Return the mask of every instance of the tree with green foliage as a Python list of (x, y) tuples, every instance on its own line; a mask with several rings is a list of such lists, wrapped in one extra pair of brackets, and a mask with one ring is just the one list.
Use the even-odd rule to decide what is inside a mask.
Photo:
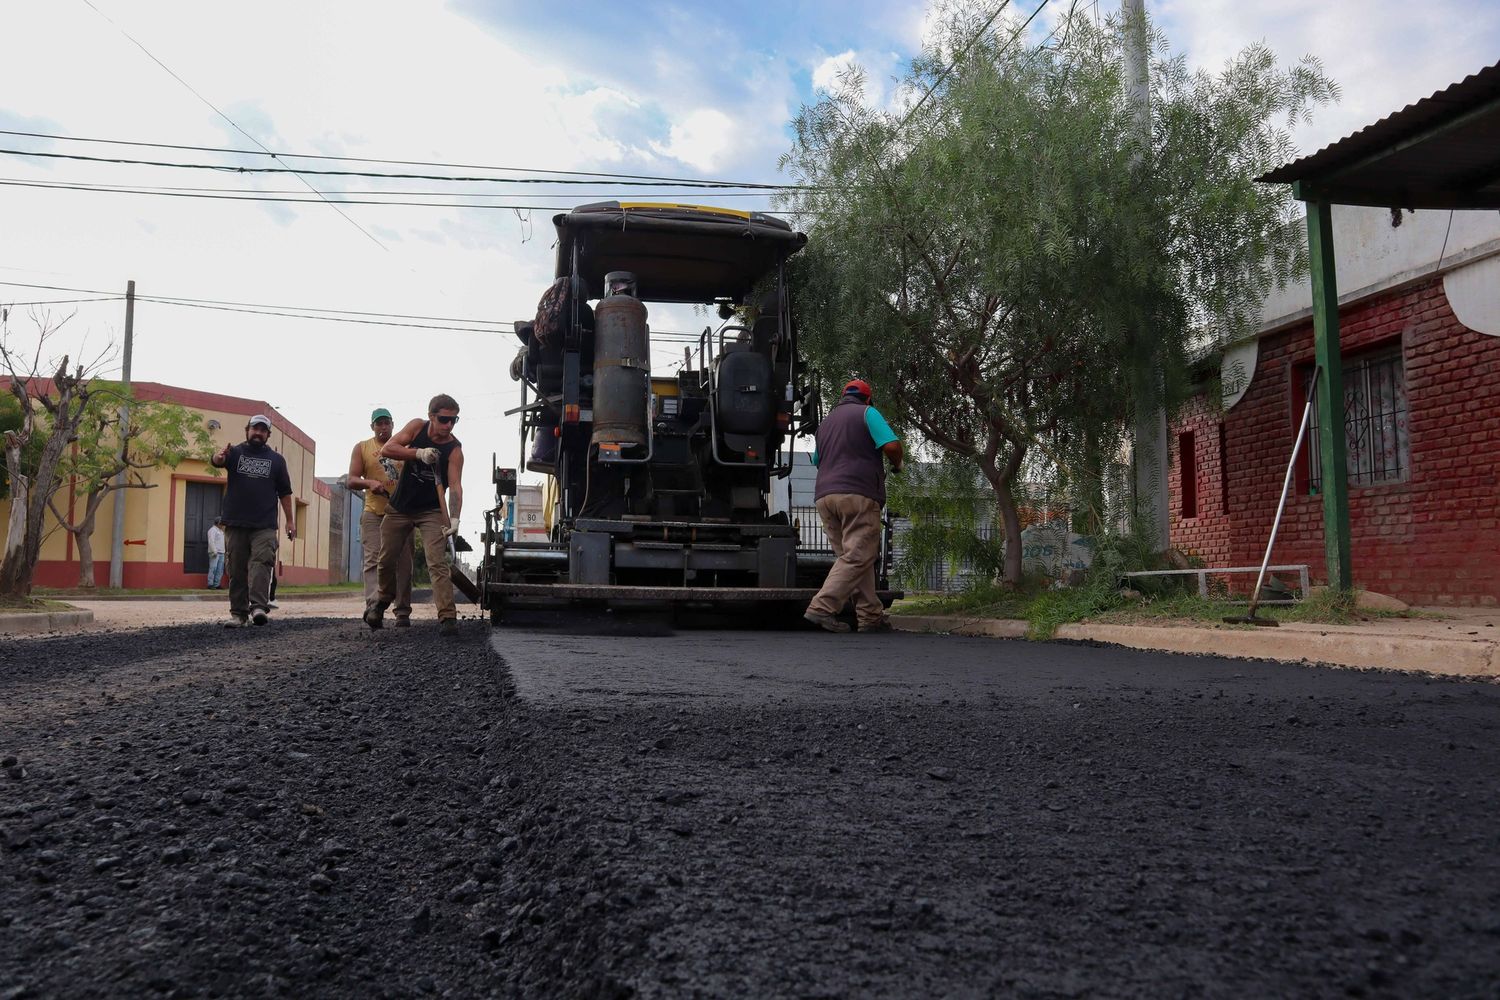
[[(22, 433), (24, 428), (24, 415), (20, 406), (9, 392), (0, 393), (0, 442), (4, 442), (6, 433)], [(30, 436), (23, 452), (18, 455), (18, 464), (22, 469), (34, 466), (38, 452), (43, 442), (42, 436)], [(8, 463), (0, 461), (0, 501), (8, 500), (10, 496), (11, 476)]]
[(1022, 478), (1044, 478), (1083, 503), (1097, 494), (1104, 460), (1117, 453), (1135, 408), (1172, 407), (1187, 391), (1191, 348), (1208, 339), (1227, 341), (1248, 332), (1266, 293), (1305, 269), (1305, 246), (1285, 186), (1254, 185), (1252, 178), (1294, 155), (1287, 128), (1338, 94), (1313, 58), (1283, 70), (1263, 45), (1249, 46), (1220, 73), (1190, 72), (1153, 31), (1152, 128), (1149, 146), (1141, 143), (1122, 67), (1123, 26), (1074, 15), (1059, 26), (1055, 46), (1020, 46), (1018, 27), (963, 3), (939, 10), (940, 27), (903, 82), (909, 110), (871, 107), (857, 68), (794, 120), (795, 143), (782, 162), (803, 187), (786, 198), (809, 230), (809, 248), (793, 260), (801, 345), (832, 387), (853, 373), (873, 381), (883, 414), (943, 452), (969, 462), (989, 485), (1006, 541), (1003, 579), (1021, 582)]
[(58, 470), (61, 485), (73, 485), (82, 498), (82, 508), (74, 521), (59, 508), (55, 493), (47, 503), (60, 525), (74, 536), (78, 545), (81, 589), (96, 586), (92, 542), (99, 509), (107, 497), (121, 489), (151, 489), (159, 484), (147, 480), (145, 471), (161, 467), (175, 468), (184, 460), (209, 454), (214, 450), (212, 437), (200, 413), (172, 402), (135, 400), (129, 387), (117, 382), (92, 381), (88, 407), (78, 427), (74, 446), (65, 453)]
[[(19, 425), (3, 432), (10, 505), (3, 554), (0, 558), (0, 600), (18, 600), (30, 597), (33, 575), (44, 537), (44, 519), (52, 496), (61, 486), (57, 473), (65, 450), (73, 443), (90, 401), (90, 379), (104, 355), (86, 363), (71, 364), (68, 354), (56, 362), (44, 361), (49, 343), (68, 319), (55, 322), (45, 314), (32, 313), (38, 330), (32, 351), (22, 350), (11, 340), (8, 309), (0, 309), (0, 365), (6, 390), (19, 411)], [(52, 371), (50, 379), (42, 373)]]

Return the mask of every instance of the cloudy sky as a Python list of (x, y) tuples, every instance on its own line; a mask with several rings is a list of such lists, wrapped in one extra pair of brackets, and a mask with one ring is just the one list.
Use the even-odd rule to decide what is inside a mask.
[[(0, 7), (0, 130), (101, 139), (255, 150), (253, 139), (275, 151), (519, 168), (512, 178), (567, 171), (774, 182), (795, 111), (843, 66), (858, 61), (884, 92), (919, 48), (929, 12), (922, 0), (740, 0), (537, 3), (518, 0), (265, 0), (251, 5), (182, 0), (6, 0)], [(0, 283), (0, 303), (91, 297), (23, 285), (119, 292), (133, 278), (141, 295), (255, 305), (267, 313), (324, 309), (407, 316), (405, 328), (140, 302), (135, 315), (135, 378), (268, 400), (316, 439), (319, 475), (339, 475), (375, 404), (411, 418), (440, 390), (461, 400), (473, 511), (486, 495), (490, 452), (515, 463), (515, 425), (501, 416), (519, 397), (505, 370), (517, 342), (485, 325), (529, 316), (553, 269), (551, 215), (561, 207), (622, 195), (761, 208), (765, 200), (666, 187), (645, 191), (588, 183), (560, 187), (309, 176), (332, 199), (393, 198), (428, 203), (417, 207), (222, 200), (182, 195), (255, 191), (287, 199), (316, 199), (299, 178), (0, 154)], [(1343, 102), (1297, 133), (1306, 153), (1500, 59), (1500, 5), (1491, 0), (1260, 0), (1148, 0), (1148, 9), (1190, 63), (1214, 69), (1245, 44), (1264, 40), (1284, 61), (1315, 53), (1343, 88)], [(269, 158), (0, 135), (0, 149), (157, 161), (275, 165)], [(123, 303), (103, 300), (54, 306), (54, 316), (75, 312), (58, 345), (77, 354), (121, 338)], [(1025, 40), (1039, 42), (1069, 0), (1051, 0)], [(388, 171), (413, 168), (296, 159), (296, 166)], [(210, 189), (142, 195), (100, 191), (96, 186)], [(526, 208), (444, 208), (457, 200)], [(1011, 13), (1027, 17), (1041, 0), (1018, 0)], [(665, 316), (670, 328), (688, 328), (694, 316)]]

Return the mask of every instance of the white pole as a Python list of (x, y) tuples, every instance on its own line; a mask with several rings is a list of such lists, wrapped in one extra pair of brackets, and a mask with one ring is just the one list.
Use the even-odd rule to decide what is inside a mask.
[[(1260, 590), (1269, 564), (1297, 461), (1309, 424), (1315, 397), (1319, 371), (1315, 370), (1308, 399), (1305, 405), (1302, 419), (1287, 468), (1278, 506), (1262, 563), (1252, 595), (1249, 613), (1249, 617), (1253, 618), (1259, 600)], [(1307, 596), (1304, 591), (1302, 596), (1305, 601)]]
[[(116, 477), (114, 492), (109, 587), (118, 589), (123, 587), (123, 565), (127, 471), (123, 468)], [(135, 298), (135, 281), (131, 280), (127, 282), (122, 373), (121, 382), (128, 391), (131, 384), (131, 374), (133, 343), (133, 317)], [(120, 418), (122, 459), (126, 457), (127, 442), (125, 438), (125, 430), (128, 425), (129, 413), (128, 407), (121, 406)]]
[[(1135, 511), (1139, 524), (1151, 534), (1157, 551), (1165, 551), (1170, 545), (1170, 507), (1166, 469), (1168, 458), (1167, 429), (1165, 411), (1159, 407), (1137, 412), (1133, 432)], [(1128, 96), (1135, 115), (1138, 140), (1144, 149), (1149, 149), (1151, 134), (1149, 51), (1144, 0), (1121, 0), (1121, 14), (1125, 27), (1123, 62)], [(1161, 372), (1150, 371), (1142, 380), (1143, 384), (1161, 388)], [(1153, 336), (1151, 331), (1136, 331), (1140, 337)]]

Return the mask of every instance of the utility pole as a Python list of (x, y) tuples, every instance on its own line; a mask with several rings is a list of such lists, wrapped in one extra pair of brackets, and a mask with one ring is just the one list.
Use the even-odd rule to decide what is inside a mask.
[[(109, 579), (109, 587), (118, 589), (123, 587), (123, 564), (125, 520), (127, 469), (123, 468), (118, 474), (115, 483)], [(121, 382), (128, 392), (130, 386), (133, 344), (133, 318), (135, 299), (135, 281), (130, 279), (127, 283), (123, 358)], [(128, 406), (122, 406), (120, 412), (121, 460), (128, 458), (128, 442), (126, 431), (128, 427), (129, 411)]]
[[(1151, 534), (1156, 551), (1165, 551), (1170, 545), (1169, 501), (1166, 468), (1168, 455), (1166, 416), (1160, 403), (1149, 410), (1137, 405), (1133, 436), (1135, 512), (1138, 523)], [(1149, 51), (1144, 0), (1121, 0), (1121, 12), (1125, 33), (1123, 57), (1126, 84), (1142, 149), (1149, 152), (1151, 139)], [(1137, 389), (1158, 392), (1162, 389), (1162, 374), (1154, 369), (1137, 373)], [(1137, 337), (1144, 338), (1154, 336), (1154, 331), (1136, 330)], [(1150, 164), (1137, 159), (1137, 169), (1150, 169)]]

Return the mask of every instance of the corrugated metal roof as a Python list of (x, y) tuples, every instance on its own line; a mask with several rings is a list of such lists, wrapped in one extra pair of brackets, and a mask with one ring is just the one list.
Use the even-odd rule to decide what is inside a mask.
[(1305, 195), (1317, 195), (1334, 203), (1409, 208), (1500, 208), (1500, 66), (1498, 62), (1313, 154), (1256, 178), (1266, 183), (1301, 183)]

